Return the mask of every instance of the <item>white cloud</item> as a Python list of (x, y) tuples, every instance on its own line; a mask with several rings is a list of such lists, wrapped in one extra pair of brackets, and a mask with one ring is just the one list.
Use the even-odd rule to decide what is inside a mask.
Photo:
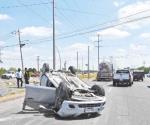
[(40, 26), (38, 27), (32, 26), (30, 27), (26, 27), (22, 29), (21, 30), (22, 35), (26, 36), (37, 37), (48, 37), (52, 35), (52, 29), (48, 27)]
[(130, 34), (129, 32), (117, 29), (118, 28), (111, 28), (104, 30), (100, 32), (97, 33), (103, 36), (102, 37), (106, 38), (115, 39), (128, 37)]
[(144, 59), (148, 64), (150, 62), (149, 58), (147, 58), (147, 53), (148, 55), (149, 57), (148, 50), (149, 52), (149, 48), (145, 45), (142, 45), (138, 43), (131, 43), (128, 48), (124, 49), (125, 48), (119, 48), (114, 51), (114, 55), (115, 65), (120, 68), (129, 67), (135, 67), (142, 66), (143, 64)]
[(130, 44), (130, 48), (131, 54), (139, 54), (145, 50), (147, 48), (143, 45), (137, 44)]
[(143, 38), (150, 38), (150, 33), (142, 33), (140, 36)]
[(0, 21), (3, 20), (8, 20), (12, 18), (6, 14), (0, 14)]
[(0, 41), (0, 46), (2, 46), (6, 43), (4, 41)]
[[(150, 11), (146, 11), (149, 10), (150, 6), (150, 1), (140, 1), (142, 2), (137, 2), (123, 7), (119, 9), (118, 14), (118, 18), (122, 18), (125, 17), (130, 16), (130, 17), (129, 17), (125, 19), (122, 20), (131, 20), (137, 18), (143, 17), (144, 16), (148, 16), (150, 13)], [(137, 29), (141, 27), (143, 26), (141, 25), (145, 25), (149, 24), (149, 19), (145, 20), (142, 20), (126, 24), (126, 25), (123, 26), (130, 29)], [(135, 16), (132, 16), (132, 17), (129, 15), (133, 15)], [(136, 14), (137, 12), (138, 14)], [(135, 15), (133, 14), (135, 14), (137, 15)], [(142, 12), (144, 13), (141, 13)]]
[(125, 4), (125, 2), (120, 0), (114, 0), (113, 2), (114, 6), (119, 7)]
[(119, 7), (119, 3), (116, 1), (114, 1), (113, 4), (117, 7)]
[(139, 2), (125, 6), (119, 10), (119, 18), (125, 17), (131, 15), (142, 11), (149, 10), (150, 6), (150, 1), (142, 1), (144, 2)]

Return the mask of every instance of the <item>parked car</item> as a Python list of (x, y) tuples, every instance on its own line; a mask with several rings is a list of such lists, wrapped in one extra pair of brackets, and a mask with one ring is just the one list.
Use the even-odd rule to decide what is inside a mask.
[(144, 70), (134, 70), (133, 73), (133, 80), (136, 81), (141, 81), (139, 80), (143, 81), (144, 77)]
[(133, 83), (133, 76), (130, 70), (128, 69), (120, 69), (119, 71), (118, 69), (114, 75), (113, 80), (113, 86), (116, 86), (120, 84), (122, 85), (126, 85), (131, 86)]
[(0, 77), (3, 79), (8, 79), (15, 78), (15, 72), (13, 71), (9, 71), (7, 72)]
[[(24, 101), (23, 105), (23, 109), (24, 111), (26, 105), (37, 110), (43, 109), (44, 110), (48, 111), (52, 111), (54, 112), (61, 117), (66, 117), (71, 116), (75, 117), (80, 115), (83, 114), (97, 114), (101, 112), (104, 108), (105, 102), (106, 101), (105, 96), (105, 92), (102, 86), (94, 85), (91, 87), (89, 86), (74, 75), (69, 73), (54, 72), (50, 75), (45, 75), (43, 79), (41, 79), (41, 82), (39, 86), (30, 85), (26, 85), (26, 92)], [(49, 84), (42, 82), (46, 79), (44, 78), (48, 78), (49, 82)]]

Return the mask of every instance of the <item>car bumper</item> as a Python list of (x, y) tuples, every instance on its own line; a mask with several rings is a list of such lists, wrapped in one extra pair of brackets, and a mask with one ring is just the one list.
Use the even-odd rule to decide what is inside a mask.
[(121, 84), (125, 83), (129, 83), (131, 81), (128, 79), (124, 79), (122, 80), (118, 79), (114, 79), (113, 82), (117, 83), (121, 83)]
[(71, 116), (76, 117), (83, 114), (86, 114), (99, 113), (104, 109), (105, 102), (106, 100), (104, 96), (103, 100), (99, 101), (86, 101), (82, 102), (76, 101), (63, 101), (62, 105), (60, 109), (57, 113), (60, 117), (67, 117)]

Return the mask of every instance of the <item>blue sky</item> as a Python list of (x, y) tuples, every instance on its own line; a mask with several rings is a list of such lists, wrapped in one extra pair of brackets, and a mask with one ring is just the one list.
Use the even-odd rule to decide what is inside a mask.
[[(65, 61), (67, 62), (67, 66), (72, 65), (76, 66), (76, 52), (79, 51), (79, 66), (81, 69), (82, 61), (83, 56), (83, 64), (87, 64), (87, 46), (90, 45), (90, 67), (93, 69), (97, 69), (97, 50), (96, 46), (97, 34), (100, 34), (102, 39), (101, 43), (100, 54), (100, 61), (108, 61), (112, 55), (114, 64), (118, 67), (127, 67), (125, 66), (135, 67), (143, 65), (145, 61), (146, 66), (150, 66), (149, 51), (150, 27), (149, 19), (142, 20), (131, 23), (89, 33), (82, 35), (67, 38), (63, 39), (57, 39), (61, 34), (67, 34), (63, 36), (67, 36), (70, 33), (76, 31), (88, 31), (90, 26), (90, 29), (99, 29), (106, 26), (101, 24), (124, 17), (143, 11), (150, 9), (150, 0), (55, 0), (55, 8), (56, 30), (56, 45), (60, 53), (62, 60), (62, 66)], [(36, 58), (40, 55), (40, 65), (45, 62), (48, 62), (52, 68), (52, 7), (51, 0), (12, 0), (1, 0), (0, 9), (0, 44), (3, 48), (3, 46), (12, 45), (18, 43), (17, 35), (11, 33), (15, 31), (19, 28), (21, 32), (21, 41), (29, 40), (28, 44), (23, 48), (24, 64), (27, 67), (37, 67)], [(7, 68), (12, 67), (20, 67), (20, 58), (18, 45), (14, 47), (11, 47), (2, 49), (2, 56), (3, 64), (0, 65)], [(150, 15), (150, 10), (130, 18), (133, 19), (146, 15)], [(57, 56), (57, 69), (59, 66), (59, 60), (58, 53), (56, 50)], [(86, 68), (84, 65), (84, 69)]]

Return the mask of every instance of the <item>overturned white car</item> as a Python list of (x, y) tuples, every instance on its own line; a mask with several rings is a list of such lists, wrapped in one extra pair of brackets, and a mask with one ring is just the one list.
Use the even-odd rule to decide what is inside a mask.
[(103, 88), (97, 85), (93, 85), (92, 87), (89, 86), (74, 75), (70, 73), (54, 72), (50, 74), (46, 74), (41, 77), (40, 85), (39, 86), (31, 85), (27, 85), (26, 88), (26, 92), (24, 101), (23, 106), (23, 110), (25, 110), (25, 106), (28, 106), (35, 109), (36, 110), (38, 110), (42, 108), (47, 110), (48, 111), (52, 111), (52, 110), (61, 117), (66, 117), (71, 116), (75, 117), (80, 115), (83, 114), (96, 114), (100, 113), (103, 109), (105, 104), (105, 92)]

